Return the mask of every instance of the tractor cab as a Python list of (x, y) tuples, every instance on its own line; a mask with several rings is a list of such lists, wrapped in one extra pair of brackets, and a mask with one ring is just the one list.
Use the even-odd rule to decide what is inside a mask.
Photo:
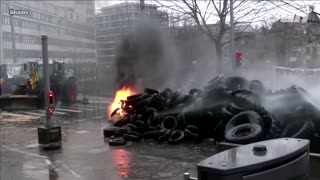
[[(10, 65), (1, 65), (1, 93), (3, 94), (7, 93), (13, 95), (34, 95), (38, 96), (40, 100), (40, 104), (44, 105), (44, 89), (43, 62), (39, 61), (26, 62), (26, 63)], [(73, 69), (66, 71), (65, 67), (65, 63), (60, 61), (49, 60), (49, 64), (48, 68), (50, 81), (50, 90), (54, 92), (56, 98), (55, 102), (60, 101), (65, 104), (69, 104), (75, 102), (77, 95), (77, 88), (76, 79), (73, 75)]]

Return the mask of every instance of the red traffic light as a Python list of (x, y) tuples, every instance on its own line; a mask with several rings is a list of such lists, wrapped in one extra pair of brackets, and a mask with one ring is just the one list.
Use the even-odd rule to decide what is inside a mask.
[(54, 105), (55, 104), (54, 101), (54, 93), (50, 91), (48, 94), (49, 98), (49, 103), (50, 105)]
[(242, 58), (242, 54), (240, 53), (236, 53), (236, 57), (237, 59), (241, 59)]

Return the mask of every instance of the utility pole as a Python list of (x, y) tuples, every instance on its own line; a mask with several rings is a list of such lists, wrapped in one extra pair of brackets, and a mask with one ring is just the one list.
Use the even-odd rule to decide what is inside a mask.
[(11, 29), (11, 33), (12, 47), (12, 53), (13, 63), (16, 63), (16, 51), (15, 36), (15, 32), (13, 22), (13, 15), (10, 15), (9, 17)]
[[(45, 100), (45, 108), (46, 113), (45, 122), (45, 126), (43, 127), (39, 127), (38, 130), (38, 141), (40, 145), (43, 149), (44, 150), (56, 149), (61, 147), (61, 127), (59, 126), (54, 126), (52, 122), (51, 117), (53, 113), (55, 107), (54, 98), (55, 95), (50, 90), (49, 68), (48, 57), (48, 39), (47, 35), (43, 35), (41, 36), (42, 44), (42, 52), (43, 66), (44, 88), (44, 95), (43, 93)], [(44, 97), (39, 97), (42, 98)]]
[[(0, 63), (4, 62), (3, 55), (3, 51), (2, 36), (2, 23), (1, 21), (0, 23)], [(0, 1), (0, 20), (2, 21), (2, 1)]]
[(235, 65), (235, 49), (234, 32), (234, 21), (233, 4), (233, 0), (230, 0), (230, 29), (231, 27), (230, 32), (230, 37), (231, 41), (230, 46), (230, 56), (233, 72), (237, 71), (236, 70)]
[(43, 64), (43, 68), (44, 86), (45, 103), (46, 113), (46, 127), (51, 127), (51, 121), (50, 123), (51, 116), (49, 113), (48, 109), (49, 105), (49, 99), (48, 94), (50, 90), (50, 82), (49, 78), (48, 63), (48, 46), (47, 39), (48, 39), (46, 35), (42, 35), (41, 37), (42, 41), (42, 52)]

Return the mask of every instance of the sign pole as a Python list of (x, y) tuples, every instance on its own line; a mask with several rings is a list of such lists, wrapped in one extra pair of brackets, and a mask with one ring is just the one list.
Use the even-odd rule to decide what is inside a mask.
[[(48, 62), (48, 44), (47, 39), (48, 39), (47, 35), (42, 35), (41, 37), (42, 41), (43, 69), (44, 83), (45, 109), (46, 113), (45, 122), (45, 127), (39, 127), (38, 130), (38, 141), (41, 147), (45, 150), (56, 149), (61, 147), (61, 127), (59, 126), (54, 126), (51, 120), (51, 117), (53, 113), (55, 107), (54, 104), (54, 93), (50, 91), (50, 84)], [(39, 97), (42, 98), (44, 97)]]
[(42, 41), (42, 45), (43, 65), (44, 85), (45, 106), (46, 114), (45, 118), (46, 122), (45, 126), (47, 127), (51, 127), (51, 116), (48, 109), (49, 107), (49, 99), (48, 95), (50, 90), (49, 70), (48, 69), (48, 46), (47, 39), (48, 39), (47, 35), (42, 35), (41, 37)]

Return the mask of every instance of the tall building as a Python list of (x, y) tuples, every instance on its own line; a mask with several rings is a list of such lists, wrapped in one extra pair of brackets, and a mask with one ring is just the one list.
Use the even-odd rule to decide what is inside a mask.
[[(49, 59), (62, 60), (66, 62), (96, 62), (95, 31), (95, 6), (94, 1), (32, 1), (28, 0), (20, 1), (1, 0), (1, 13), (0, 17), (1, 21), (1, 63), (22, 62), (33, 60), (39, 60), (42, 56), (41, 35), (46, 34), (48, 38)], [(9, 10), (14, 10), (10, 15)], [(19, 11), (24, 11), (19, 15)], [(12, 33), (14, 38), (12, 39)]]
[[(102, 8), (100, 12), (96, 16), (96, 30), (97, 52), (97, 57), (98, 63), (113, 64), (114, 59), (115, 55), (115, 49), (119, 40), (123, 37), (123, 35), (129, 32), (137, 22), (139, 16), (141, 11), (139, 3), (122, 3), (120, 4), (114, 5)], [(161, 20), (160, 22), (168, 26), (168, 14), (164, 11), (160, 11), (156, 5), (149, 4), (145, 4), (144, 7), (143, 13), (147, 14), (148, 17), (155, 17)]]

